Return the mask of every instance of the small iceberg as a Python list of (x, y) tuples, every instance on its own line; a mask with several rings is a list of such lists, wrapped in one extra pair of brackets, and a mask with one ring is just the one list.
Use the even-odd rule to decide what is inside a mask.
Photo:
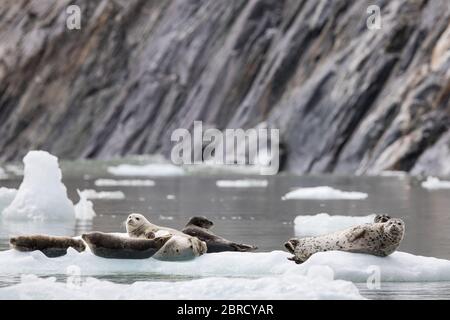
[(435, 177), (430, 177), (432, 176), (428, 177), (426, 181), (422, 182), (422, 187), (429, 190), (449, 189), (450, 189), (450, 181), (443, 181)]
[(4, 219), (15, 220), (69, 220), (71, 221), (75, 219), (75, 212), (73, 204), (68, 197), (66, 188), (61, 181), (62, 174), (56, 157), (44, 151), (31, 151), (23, 158), (24, 166), (24, 178), (13, 200), (8, 207), (4, 209), (2, 215)]
[(118, 166), (112, 167), (108, 167), (108, 172), (116, 176), (178, 176), (184, 174), (184, 170), (180, 167), (170, 164), (157, 164), (139, 165), (135, 165), (123, 164)]
[(0, 180), (4, 179), (8, 179), (8, 175), (5, 170), (1, 167), (0, 168)]
[(2, 211), (11, 204), (15, 197), (17, 193), (17, 189), (16, 189), (1, 187), (0, 190), (0, 216), (2, 212)]
[(295, 236), (302, 237), (317, 236), (326, 234), (346, 229), (361, 224), (370, 223), (374, 222), (375, 214), (364, 216), (353, 216), (331, 215), (324, 213), (320, 213), (315, 215), (304, 215), (298, 216), (294, 219), (295, 229)]
[(156, 183), (152, 180), (124, 180), (104, 179), (98, 179), (95, 181), (95, 185), (101, 187), (113, 187), (117, 186), (132, 187), (147, 187), (154, 186), (155, 184)]
[(77, 220), (86, 221), (92, 220), (96, 215), (96, 214), (93, 207), (94, 206), (92, 202), (88, 200), (86, 193), (80, 192), (78, 189), (77, 192), (80, 198), (80, 200), (75, 206), (75, 215)]
[(96, 199), (106, 200), (104, 199), (112, 200), (120, 200), (125, 199), (125, 194), (121, 191), (98, 191), (91, 189), (87, 189), (80, 192), (82, 196), (86, 198), (87, 199), (92, 199), (90, 200)]
[(282, 200), (297, 199), (325, 200), (362, 200), (367, 198), (368, 194), (360, 192), (353, 192), (343, 191), (326, 186), (318, 186), (320, 187), (300, 188), (296, 189), (287, 193), (286, 195), (282, 197)]
[(255, 187), (264, 188), (268, 186), (268, 181), (266, 180), (246, 179), (243, 179), (241, 180), (220, 180), (216, 181), (216, 183), (217, 187), (224, 188), (250, 188)]
[(72, 277), (70, 282), (58, 282), (55, 277), (47, 278), (40, 278), (34, 275), (22, 275), (20, 283), (11, 286), (0, 288), (0, 296), (4, 299), (103, 299), (113, 300), (142, 299), (194, 299), (198, 300), (213, 299), (229, 300), (256, 299), (363, 299), (355, 285), (347, 281), (333, 280), (321, 277), (307, 277), (299, 275), (276, 277), (266, 277), (258, 279), (234, 278), (227, 278), (215, 277), (185, 281), (140, 281), (129, 284), (121, 284), (93, 278), (79, 279)]

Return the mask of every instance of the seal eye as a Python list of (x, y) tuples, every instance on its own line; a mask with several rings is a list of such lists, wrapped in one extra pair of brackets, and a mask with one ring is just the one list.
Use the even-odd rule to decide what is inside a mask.
[(137, 217), (136, 216), (136, 220), (139, 221), (141, 219)]

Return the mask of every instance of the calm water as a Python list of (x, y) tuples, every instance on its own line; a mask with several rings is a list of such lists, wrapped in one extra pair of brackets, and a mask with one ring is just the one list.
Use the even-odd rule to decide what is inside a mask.
[[(121, 190), (126, 194), (126, 200), (94, 200), (97, 216), (90, 226), (52, 226), (35, 224), (26, 226), (0, 222), (0, 250), (8, 249), (8, 239), (11, 234), (36, 232), (66, 235), (77, 235), (84, 231), (97, 230), (106, 232), (117, 231), (126, 231), (122, 223), (130, 212), (141, 212), (157, 224), (181, 229), (192, 215), (203, 215), (214, 221), (216, 233), (235, 241), (258, 245), (260, 251), (283, 250), (282, 244), (290, 237), (294, 235), (293, 219), (298, 215), (308, 215), (323, 212), (333, 214), (363, 216), (373, 213), (388, 213), (392, 216), (402, 218), (406, 222), (407, 230), (405, 238), (399, 250), (415, 254), (450, 259), (450, 192), (445, 190), (430, 192), (421, 188), (419, 181), (414, 178), (380, 177), (292, 176), (283, 175), (266, 177), (269, 181), (268, 188), (217, 188), (215, 182), (219, 179), (240, 179), (244, 176), (192, 176), (153, 178), (156, 183), (156, 187), (95, 187), (94, 180), (99, 177), (92, 174), (86, 179), (72, 178), (77, 175), (72, 172), (65, 175), (65, 183), (72, 199), (77, 203), (76, 189)], [(418, 298), (449, 299), (450, 283), (383, 283), (381, 290), (367, 290), (364, 285), (357, 285), (364, 296), (377, 299)], [(320, 186), (327, 185), (340, 189), (367, 192), (369, 196), (367, 200), (351, 201), (342, 200), (334, 201), (296, 200), (282, 201), (281, 197), (291, 189), (298, 187)], [(130, 283), (143, 279), (136, 275), (119, 276), (111, 275), (101, 277), (107, 280), (124, 283)], [(21, 179), (2, 181), (2, 186), (17, 187)], [(0, 286), (10, 285), (19, 279), (0, 279)], [(166, 195), (174, 195), (176, 199), (168, 199)]]

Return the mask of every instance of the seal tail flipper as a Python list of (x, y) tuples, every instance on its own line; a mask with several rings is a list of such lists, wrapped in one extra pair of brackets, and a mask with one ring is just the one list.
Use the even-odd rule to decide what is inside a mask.
[(237, 251), (244, 252), (253, 251), (257, 249), (257, 247), (252, 245), (242, 244), (241, 244), (234, 243), (230, 245)]

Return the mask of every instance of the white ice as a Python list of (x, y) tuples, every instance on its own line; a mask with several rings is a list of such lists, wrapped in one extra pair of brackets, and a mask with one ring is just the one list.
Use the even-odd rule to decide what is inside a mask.
[(422, 182), (422, 187), (429, 190), (449, 189), (450, 189), (450, 181), (443, 181), (435, 177), (430, 177), (432, 176), (428, 177), (426, 181)]
[(24, 166), (24, 178), (14, 199), (10, 205), (4, 209), (2, 215), (4, 219), (17, 220), (59, 220), (72, 221), (76, 218), (73, 204), (68, 197), (66, 188), (61, 181), (62, 174), (58, 164), (58, 159), (54, 156), (44, 151), (31, 151), (23, 158)]
[(269, 181), (265, 180), (247, 179), (244, 179), (240, 180), (220, 180), (216, 181), (216, 185), (219, 187), (224, 188), (246, 188), (257, 187), (261, 187), (263, 188), (268, 186), (268, 182)]
[(103, 199), (116, 200), (120, 200), (125, 199), (125, 194), (121, 191), (98, 191), (92, 189), (88, 189), (81, 191), (81, 193), (86, 199)]
[(78, 189), (77, 192), (80, 198), (80, 200), (75, 206), (75, 211), (76, 219), (85, 221), (88, 220), (92, 220), (96, 215), (95, 211), (94, 210), (94, 206), (92, 202), (88, 200), (86, 194), (81, 192)]
[(219, 299), (223, 300), (238, 299), (363, 299), (355, 285), (350, 282), (330, 279), (318, 276), (309, 277), (298, 275), (271, 277), (265, 277), (258, 279), (212, 277), (187, 281), (140, 281), (129, 284), (120, 284), (88, 277), (79, 282), (57, 282), (55, 278), (40, 278), (34, 275), (23, 275), (20, 283), (12, 286), (0, 288), (0, 299), (7, 299), (102, 299), (118, 300), (137, 299)]
[(326, 186), (318, 186), (320, 187), (300, 188), (296, 189), (287, 193), (286, 195), (282, 197), (282, 200), (297, 199), (327, 200), (346, 200), (344, 199), (353, 200), (360, 200), (368, 198), (368, 194), (360, 192), (353, 192), (343, 191)]
[(170, 164), (158, 164), (154, 164), (142, 165), (134, 165), (124, 164), (114, 167), (108, 167), (108, 172), (114, 175), (119, 176), (176, 176), (184, 174), (184, 170), (180, 167)]
[(116, 186), (133, 187), (145, 187), (154, 186), (155, 182), (152, 180), (124, 180), (104, 179), (98, 179), (95, 181), (95, 185), (101, 187), (112, 187)]
[(124, 274), (173, 275), (197, 277), (248, 277), (252, 278), (269, 276), (292, 275), (307, 275), (313, 271), (329, 278), (329, 271), (319, 267), (330, 267), (334, 274), (334, 279), (345, 280), (355, 282), (364, 282), (378, 270), (381, 281), (400, 282), (450, 281), (450, 261), (436, 258), (417, 256), (402, 252), (396, 252), (387, 257), (377, 257), (369, 255), (334, 251), (317, 253), (300, 266), (286, 259), (292, 255), (286, 252), (279, 251), (255, 253), (228, 252), (208, 254), (199, 257), (193, 260), (181, 262), (165, 262), (154, 259), (134, 260), (126, 260), (106, 259), (95, 256), (88, 251), (81, 253), (69, 248), (67, 256), (55, 258), (48, 258), (42, 253), (38, 251), (27, 253), (10, 250), (0, 252), (0, 274), (7, 276), (13, 276), (23, 274), (47, 275), (52, 274), (66, 274), (66, 269), (72, 265), (78, 266), (83, 276), (89, 276), (111, 274)]
[(0, 168), (0, 180), (4, 179), (8, 179), (8, 176), (5, 170), (1, 167)]
[(17, 193), (17, 189), (16, 189), (1, 187), (0, 190), (0, 216), (2, 212), (2, 211), (11, 204), (15, 197)]
[(375, 214), (364, 216), (353, 216), (331, 215), (324, 213), (320, 213), (315, 215), (304, 215), (298, 216), (294, 219), (295, 229), (295, 235), (299, 237), (317, 236), (345, 229), (360, 224), (370, 223), (374, 222)]

